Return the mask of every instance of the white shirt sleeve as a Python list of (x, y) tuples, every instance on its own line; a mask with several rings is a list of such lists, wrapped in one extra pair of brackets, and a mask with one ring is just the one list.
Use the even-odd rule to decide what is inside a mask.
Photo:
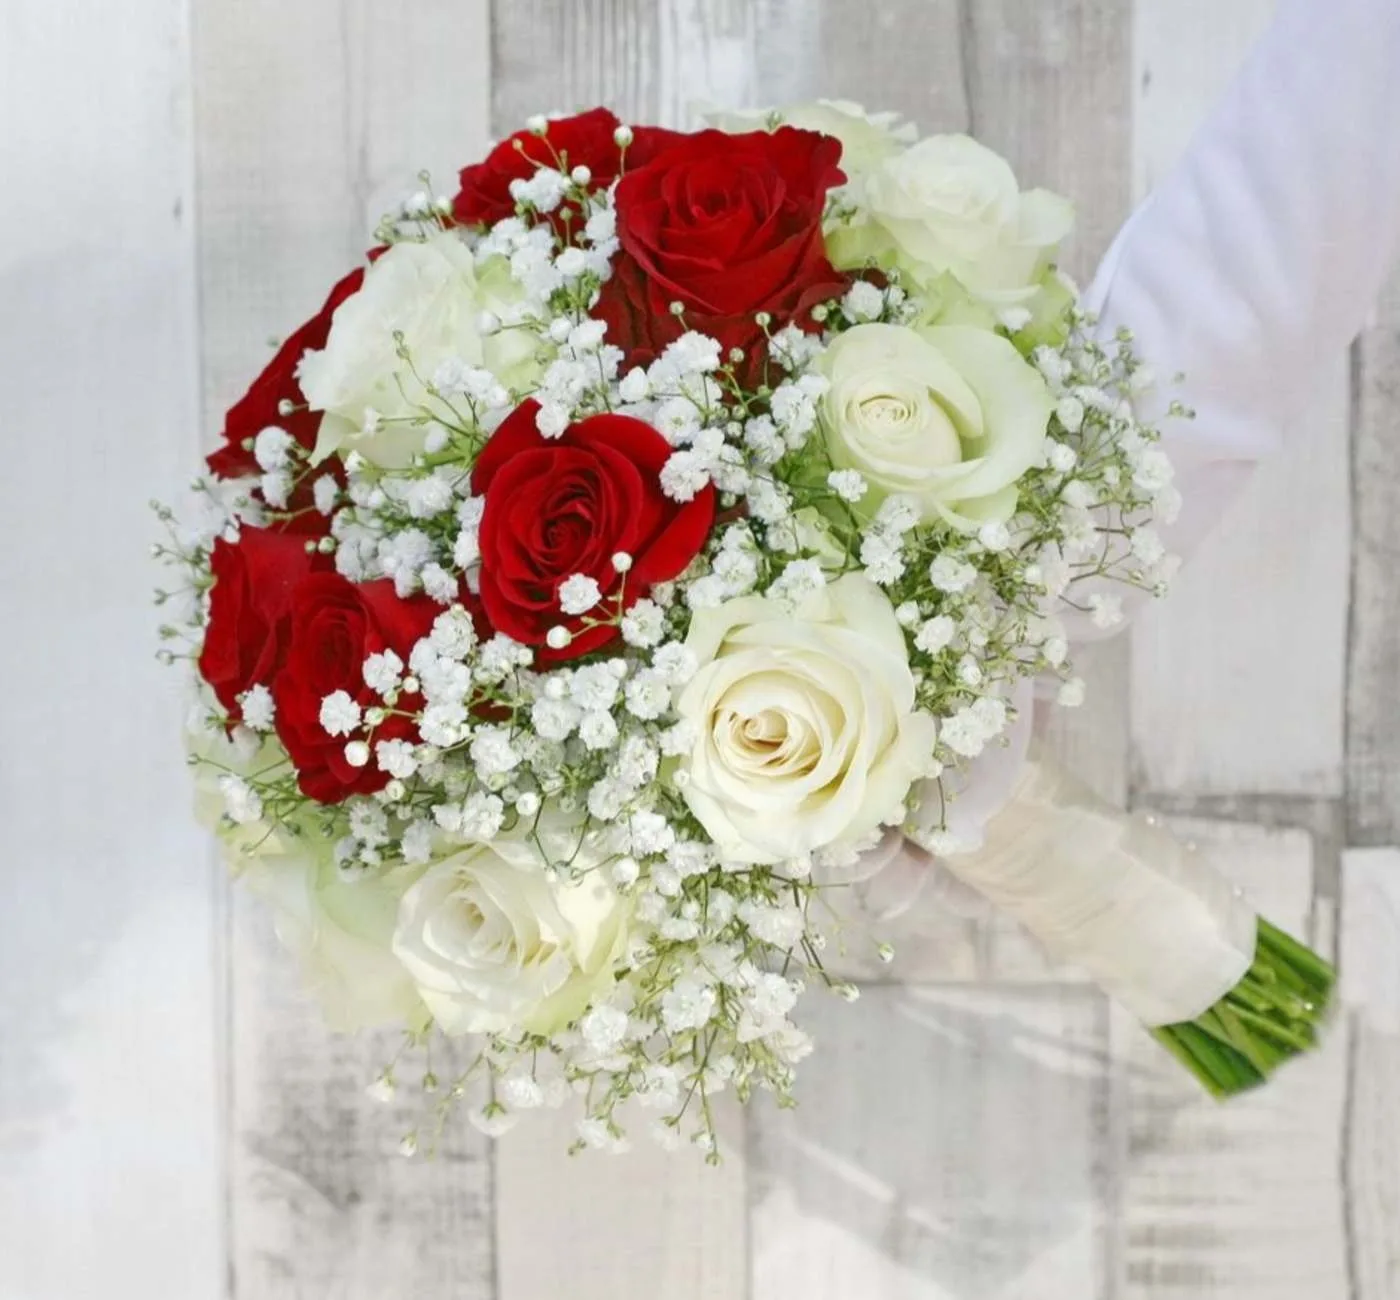
[[(1319, 374), (1319, 360), (1335, 356), (1361, 329), (1400, 247), (1400, 0), (1281, 0), (1276, 17), (1182, 158), (1121, 230), (1085, 297), (1107, 340), (1122, 326), (1134, 332), (1136, 352), (1164, 381), (1139, 399), (1139, 415), (1161, 428), (1183, 498), (1181, 518), (1162, 533), (1171, 551), (1189, 556), (1246, 482), (1256, 462), (1280, 448), (1285, 433), (1307, 437), (1307, 426), (1290, 423)], [(990, 768), (979, 760), (968, 773), (970, 823), (983, 822), (996, 812), (1005, 794)], [(1086, 616), (1062, 611), (1068, 634), (1077, 640), (1103, 637)], [(1165, 420), (1166, 408), (1175, 397), (1196, 411), (1195, 420)], [(1165, 382), (1179, 372), (1186, 377), (1180, 386)]]
[[(1171, 550), (1187, 556), (1248, 479), (1253, 464), (1279, 447), (1284, 431), (1306, 437), (1307, 427), (1288, 424), (1319, 374), (1319, 359), (1335, 356), (1361, 329), (1400, 246), (1400, 0), (1281, 0), (1276, 17), (1183, 157), (1119, 233), (1085, 299), (1100, 316), (1102, 338), (1125, 326), (1134, 333), (1136, 352), (1163, 381), (1142, 398), (1140, 415), (1161, 427), (1184, 501), (1179, 521), (1162, 532)], [(1173, 396), (1197, 412), (1194, 421), (1162, 419)], [(1178, 371), (1186, 376), (1182, 386), (1167, 383)]]

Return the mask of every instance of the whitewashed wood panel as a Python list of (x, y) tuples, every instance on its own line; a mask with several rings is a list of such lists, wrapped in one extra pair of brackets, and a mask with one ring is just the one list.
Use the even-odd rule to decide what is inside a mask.
[(0, 8), (0, 165), (7, 195), (0, 211), (0, 439), (6, 451), (0, 498), (7, 561), (0, 569), (0, 667), (7, 683), (0, 709), (0, 1079), (0, 1294), (8, 1300), (89, 1300), (143, 1294), (210, 1300), (222, 1294), (221, 1199), (215, 1062), (213, 896), (208, 849), (187, 815), (187, 778), (177, 740), (183, 713), (178, 675), (156, 665), (155, 572), (146, 551), (159, 534), (146, 500), (175, 497), (188, 480), (197, 443), (188, 47), (184, 5), (175, 0), (93, 7), (70, 0), (14, 0)]
[[(1346, 1090), (1347, 1044), (1344, 1024), (1334, 1024), (1322, 1049), (1283, 1068), (1266, 1087), (1222, 1103), (1211, 1099), (1159, 1045), (1119, 1013), (1113, 1027), (1125, 1064), (1128, 1111), (1121, 1226), (1124, 1300), (1303, 1300), (1348, 1295), (1345, 1210), (1338, 1179)], [(1306, 833), (1224, 823), (1178, 821), (1177, 831), (1194, 838), (1272, 921), (1295, 935), (1306, 938), (1313, 894), (1312, 847)]]
[(1109, 0), (1062, 0), (1053, 4), (1026, 5), (1019, 0), (979, 0), (961, 7), (963, 72), (969, 107), (969, 129), (979, 140), (1007, 155), (1024, 186), (1045, 185), (1069, 197), (1076, 205), (1076, 229), (1065, 249), (1065, 270), (1078, 279), (1087, 280), (1127, 213), (1132, 199), (1130, 161), (1133, 103), (1130, 62), (1132, 29), (1132, 8)]
[[(267, 356), (261, 340), (290, 330), (318, 306), (329, 286), (362, 256), (377, 218), (425, 166), (450, 194), (457, 168), (482, 154), (488, 133), (489, 33), (484, 2), (432, 0), (392, 14), (363, 0), (318, 0), (289, 7), (267, 0), (231, 5), (202, 0), (195, 7), (202, 339), (207, 437)], [(277, 951), (261, 904), (234, 891), (230, 968), (229, 1270), (233, 1295), (258, 1300), (305, 1297), (368, 1300), (401, 1293), (485, 1300), (494, 1293), (490, 1145), (458, 1116), (436, 1163), (409, 1163), (395, 1154), (406, 1119), (371, 1107), (362, 1090), (393, 1049), (393, 1038), (343, 1040), (327, 1032), (293, 968)]]
[(544, 111), (567, 111), (604, 104), (629, 120), (679, 127), (693, 125), (692, 107), (705, 103), (738, 104), (755, 103), (755, 7), (751, 0), (495, 0), (492, 16), (495, 68), (492, 121), (498, 136), (520, 129), (527, 115)]
[(1396, 271), (1380, 303), (1374, 324), (1364, 333), (1357, 351), (1357, 406), (1352, 457), (1355, 520), (1352, 537), (1352, 595), (1347, 706), (1347, 794), (1349, 839), (1358, 845), (1400, 843), (1400, 638), (1395, 633), (1400, 621), (1400, 440), (1395, 436), (1400, 405), (1400, 271)]
[[(1249, 488), (1184, 572), (1170, 599), (1145, 611), (1133, 633), (1132, 722), (1135, 783), (1143, 790), (1193, 795), (1256, 792), (1336, 796), (1341, 793), (1344, 657), (1348, 580), (1348, 369), (1344, 356), (1319, 358), (1313, 398), (1288, 429), (1285, 452), (1260, 468)], [(1135, 170), (1147, 189), (1170, 168), (1235, 71), (1273, 9), (1269, 0), (1220, 6), (1208, 0), (1139, 0), (1135, 45), (1137, 83)]]
[(1114, 1198), (1113, 1173), (1105, 1158), (1112, 1124), (1112, 1083), (1107, 1051), (1107, 1003), (1089, 989), (1044, 988), (1024, 991), (910, 986), (870, 988), (856, 1006), (809, 996), (803, 1005), (806, 1022), (817, 1037), (817, 1053), (803, 1064), (795, 1112), (760, 1107), (750, 1120), (753, 1300), (848, 1300), (1089, 1300), (1109, 1296), (1107, 1230)]
[(669, 1300), (738, 1300), (746, 1294), (748, 1269), (744, 1117), (733, 1096), (720, 1095), (715, 1106), (723, 1164), (708, 1166), (699, 1150), (662, 1151), (638, 1124), (630, 1151), (615, 1155), (589, 1151), (570, 1158), (562, 1154), (575, 1138), (576, 1112), (570, 1109), (531, 1115), (496, 1144), (499, 1300), (541, 1300), (556, 1293), (565, 1276), (569, 1300), (614, 1300), (665, 1297)]
[(1386, 1300), (1400, 1294), (1400, 848), (1353, 850), (1343, 861), (1342, 996), (1349, 1014), (1351, 1038), (1350, 1075), (1343, 1157), (1351, 1258), (1352, 1295), (1357, 1300)]
[(967, 89), (962, 73), (962, 34), (960, 14), (967, 7), (954, 0), (863, 0), (856, 20), (848, 0), (757, 0), (756, 47), (757, 86), (751, 101), (754, 106), (800, 102), (817, 98), (842, 98), (864, 104), (868, 109), (900, 112), (925, 134), (967, 130), (969, 118)]
[[(1008, 157), (1024, 186), (1043, 185), (1069, 197), (1076, 206), (1076, 230), (1064, 249), (1066, 272), (1085, 283), (1131, 206), (1132, 93), (1130, 60), (1132, 17), (1130, 7), (1104, 0), (1079, 0), (1051, 5), (1029, 5), (1010, 0), (960, 7), (961, 46), (970, 132)], [(1042, 731), (1051, 750), (1104, 797), (1122, 806), (1128, 795), (1127, 645), (1121, 641), (1075, 651), (1076, 667), (1088, 685), (1087, 703), (1078, 710), (1050, 709), (1042, 717)], [(1005, 960), (1018, 964), (1022, 957), (1012, 948)]]
[[(437, 1300), (493, 1300), (494, 1260), (491, 1149), (464, 1117), (469, 1096), (446, 1124), (436, 1154), (405, 1158), (398, 1146), (408, 1132), (420, 1129), (424, 1151), (432, 1144), (434, 1096), (424, 1095), (417, 1055), (397, 1068), (400, 1094), (390, 1107), (370, 1099), (365, 1086), (394, 1058), (402, 1039), (396, 1032), (330, 1036), (292, 958), (277, 943), (256, 905), (235, 911), (230, 1059), (235, 1063), (229, 1136), (230, 1294), (232, 1300), (381, 1300), (401, 1295)], [(450, 1053), (434, 1048), (432, 1066), (446, 1088), (471, 1059), (464, 1048)]]
[[(735, 1145), (722, 1169), (712, 1169), (689, 1153), (666, 1156), (641, 1136), (634, 1151), (622, 1157), (569, 1157), (570, 1116), (532, 1116), (497, 1146), (500, 1300), (534, 1300), (551, 1292), (562, 1270), (568, 1272), (571, 1297), (673, 1297), (677, 1300), (724, 1300), (742, 1295), (746, 1277), (742, 1118), (730, 1115)], [(626, 119), (677, 126), (692, 125), (695, 104), (738, 106), (759, 102), (755, 76), (757, 7), (745, 0), (496, 0), (492, 15), (495, 66), (491, 122), (498, 137), (516, 131), (533, 112), (607, 104)]]

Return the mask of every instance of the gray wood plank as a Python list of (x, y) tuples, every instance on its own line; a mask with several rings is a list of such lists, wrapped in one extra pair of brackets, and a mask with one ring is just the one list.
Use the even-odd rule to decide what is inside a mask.
[(184, 0), (92, 6), (69, 0), (15, 0), (0, 7), (0, 164), (7, 196), (0, 208), (0, 438), (6, 451), (0, 501), (8, 560), (0, 569), (0, 664), (8, 684), (0, 711), (0, 1073), (0, 1294), (11, 1300), (79, 1300), (137, 1294), (216, 1300), (223, 1288), (217, 1053), (215, 889), (208, 843), (189, 815), (189, 782), (179, 744), (185, 690), (179, 672), (159, 666), (152, 590), (163, 575), (145, 557), (161, 531), (144, 504), (154, 495), (174, 502), (190, 478), (197, 449), (194, 235), (188, 28)]
[(968, 127), (967, 88), (962, 74), (960, 12), (966, 7), (955, 0), (864, 0), (857, 18), (847, 0), (808, 0), (796, 5), (787, 0), (757, 0), (755, 105), (800, 102), (817, 98), (847, 99), (863, 104), (867, 109), (898, 112), (917, 125), (923, 134), (962, 131)]
[(557, 1293), (565, 1277), (569, 1300), (739, 1300), (747, 1291), (747, 1217), (744, 1116), (734, 1096), (721, 1094), (714, 1107), (723, 1164), (711, 1167), (697, 1150), (664, 1151), (646, 1134), (644, 1122), (654, 1116), (639, 1112), (630, 1150), (621, 1154), (586, 1152), (572, 1158), (563, 1154), (574, 1139), (575, 1108), (531, 1115), (498, 1142), (496, 1153), (499, 1257), (498, 1300), (539, 1300)]
[[(207, 433), (262, 364), (267, 336), (286, 333), (318, 306), (329, 286), (362, 255), (380, 212), (428, 166), (450, 192), (455, 170), (486, 147), (489, 78), (487, 13), (482, 0), (430, 0), (391, 16), (364, 1), (314, 0), (291, 8), (266, 0), (232, 6), (208, 0), (195, 5), (202, 345)], [(234, 890), (229, 966), (232, 1035), (228, 1170), (230, 1270), (234, 1295), (266, 1300), (303, 1296), (367, 1300), (403, 1293), (485, 1300), (494, 1295), (489, 1143), (458, 1118), (439, 1161), (422, 1169), (395, 1154), (407, 1118), (375, 1110), (362, 1090), (393, 1049), (393, 1040), (340, 1040), (328, 1034), (293, 968), (274, 951), (269, 919), (259, 903)]]
[[(417, 1087), (422, 1073), (399, 1068), (400, 1095), (387, 1106), (368, 1097), (365, 1087), (396, 1054), (402, 1037), (393, 1031), (352, 1035), (330, 1035), (291, 958), (276, 941), (261, 910), (255, 905), (236, 908), (230, 1049), (233, 1062), (229, 1156), (229, 1226), (231, 1297), (243, 1300), (377, 1300), (400, 1295), (436, 1300), (490, 1300), (494, 1295), (492, 1146), (465, 1121), (464, 1103), (447, 1124), (435, 1155), (405, 1158), (400, 1141), (423, 1122), (435, 1100)], [(433, 1071), (447, 1082), (471, 1060), (464, 1047), (433, 1052)]]
[(1395, 634), (1400, 618), (1400, 446), (1395, 430), (1400, 419), (1400, 275), (1397, 271), (1380, 303), (1373, 326), (1365, 332), (1356, 350), (1356, 408), (1352, 452), (1353, 507), (1351, 608), (1346, 709), (1347, 735), (1346, 770), (1349, 841), (1359, 845), (1400, 843), (1400, 638)]
[(571, 111), (604, 103), (623, 117), (656, 123), (659, 109), (655, 72), (659, 61), (660, 35), (657, 5), (647, 0), (493, 0), (490, 13), (493, 58), (491, 130), (500, 138), (522, 128), (527, 117), (539, 112)]
[(496, 0), (493, 16), (493, 129), (501, 136), (519, 128), (528, 114), (548, 109), (572, 110), (604, 103), (626, 118), (677, 126), (694, 125), (693, 106), (755, 107), (821, 97), (851, 98), (871, 108), (902, 111), (927, 130), (960, 130), (966, 127), (966, 103), (959, 68), (958, 5), (952, 0), (872, 0), (855, 23), (844, 0), (811, 0), (797, 5), (784, 0), (573, 0)]
[(1342, 994), (1348, 1011), (1351, 1041), (1349, 1090), (1344, 1138), (1343, 1169), (1348, 1205), (1348, 1239), (1354, 1300), (1385, 1300), (1400, 1294), (1400, 1109), (1396, 1105), (1400, 1092), (1400, 847), (1352, 850), (1343, 857)]
[[(1132, 203), (1132, 155), (1131, 8), (1108, 0), (1079, 0), (1051, 5), (1029, 5), (1010, 0), (961, 6), (962, 73), (968, 102), (967, 126), (982, 142), (1006, 154), (1024, 186), (1043, 185), (1069, 197), (1076, 206), (1076, 230), (1065, 248), (1064, 269), (1082, 283), (1087, 281)], [(1076, 667), (1088, 685), (1088, 697), (1082, 709), (1049, 709), (1042, 725), (1051, 749), (1105, 797), (1121, 805), (1128, 800), (1128, 755), (1127, 642), (1123, 639), (1075, 653)]]
[(1132, 199), (1132, 14), (1129, 7), (1110, 0), (1064, 0), (1060, 3), (1029, 5), (1016, 0), (979, 0), (961, 7), (963, 66), (969, 109), (968, 129), (981, 141), (1006, 155), (1024, 186), (1045, 185), (1070, 198), (1077, 206), (1077, 229), (1066, 247), (1065, 268), (1075, 278), (1087, 279), (1129, 210)]
[(1024, 991), (913, 986), (870, 989), (856, 1006), (809, 996), (803, 1013), (819, 1044), (799, 1080), (797, 1110), (783, 1113), (762, 1105), (750, 1118), (754, 1300), (784, 1300), (797, 1294), (815, 1300), (939, 1300), (968, 1297), (1086, 1300), (1109, 1295), (1106, 1234), (1114, 1200), (1113, 1172), (1103, 1157), (1113, 1120), (1106, 1003), (1091, 990), (1048, 987)]

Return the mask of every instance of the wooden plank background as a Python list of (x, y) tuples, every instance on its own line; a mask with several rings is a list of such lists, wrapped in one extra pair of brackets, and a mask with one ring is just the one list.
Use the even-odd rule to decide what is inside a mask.
[[(461, 1123), (433, 1164), (395, 1155), (404, 1112), (373, 1107), (360, 1091), (386, 1043), (336, 1040), (321, 1029), (259, 907), (227, 889), (186, 809), (177, 684), (152, 663), (146, 497), (173, 495), (273, 336), (304, 316), (364, 244), (375, 217), (426, 166), (442, 179), (532, 112), (606, 101), (630, 118), (684, 124), (697, 101), (739, 106), (835, 94), (903, 111), (927, 130), (971, 130), (1009, 156), (1024, 179), (1072, 194), (1081, 212), (1069, 269), (1086, 279), (1121, 220), (1172, 162), (1270, 15), (1265, 0), (494, 0), (236, 0), (9, 0), (0, 10), (0, 377), (6, 565), (0, 569), (0, 808), (8, 832), (0, 868), (0, 1300), (546, 1300), (850, 1300), (1398, 1300), (1400, 1288), (1400, 519), (1400, 276), (1350, 356), (1319, 359), (1313, 406), (1164, 606), (1090, 658), (1091, 703), (1055, 721), (1051, 743), (1111, 798), (1162, 806), (1286, 926), (1341, 954), (1345, 1004), (1326, 1049), (1261, 1094), (1222, 1108), (1203, 1100), (1142, 1034), (1074, 975), (1050, 967), (1011, 927), (924, 909), (900, 924), (901, 962), (868, 983), (861, 1005), (811, 1004), (823, 1051), (808, 1063), (797, 1113), (725, 1111), (722, 1169), (652, 1151), (568, 1161), (561, 1122), (522, 1127), (494, 1146)], [(78, 754), (93, 767), (84, 791), (71, 794)]]

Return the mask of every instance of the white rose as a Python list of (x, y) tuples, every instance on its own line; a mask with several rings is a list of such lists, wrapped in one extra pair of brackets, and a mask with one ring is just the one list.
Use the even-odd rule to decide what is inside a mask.
[(818, 362), (830, 385), (819, 404), (820, 424), (833, 465), (858, 470), (871, 486), (856, 508), (871, 515), (888, 494), (906, 494), (917, 502), (925, 519), (939, 517), (967, 529), (992, 520), (1004, 521), (1015, 512), (1018, 479), (1042, 456), (1053, 401), (1045, 381), (1008, 340), (989, 331), (962, 326), (913, 328), (870, 322), (838, 335)]
[[(489, 369), (506, 387), (525, 387), (536, 373), (535, 341), (529, 331), (503, 330), (483, 339), (478, 325), (484, 311), (503, 317), (522, 296), (504, 259), (495, 259), (479, 269), (471, 251), (454, 232), (443, 231), (421, 242), (396, 243), (366, 270), (362, 288), (335, 310), (325, 349), (305, 353), (298, 372), (300, 386), (312, 410), (325, 411), (315, 451), (317, 461), (337, 451), (356, 450), (370, 462), (392, 468), (406, 466), (423, 447), (428, 424), (419, 421), (425, 411), (447, 411), (427, 394), (424, 386), (443, 361), (454, 359)], [(395, 334), (400, 334), (411, 360), (400, 359)]]
[(817, 132), (836, 138), (842, 145), (840, 164), (848, 179), (845, 190), (851, 198), (859, 200), (865, 178), (879, 165), (917, 138), (914, 124), (900, 122), (898, 114), (892, 112), (868, 113), (861, 105), (845, 100), (820, 99), (812, 102), (767, 109), (707, 112), (703, 118), (708, 124), (730, 133), (737, 133), (761, 130), (771, 125), (784, 125)]
[(837, 266), (859, 266), (872, 256), (907, 271), (919, 284), (930, 284), (943, 274), (952, 274), (972, 295), (997, 308), (1024, 305), (1038, 293), (1056, 248), (1073, 226), (1073, 207), (1067, 200), (1044, 189), (1021, 192), (1006, 160), (965, 135), (945, 135), (928, 138), (882, 161), (864, 182), (863, 205), (869, 221), (833, 232), (828, 248)]
[(848, 574), (806, 599), (795, 611), (762, 597), (746, 597), (694, 614), (686, 643), (703, 666), (679, 696), (676, 710), (698, 739), (679, 765), (686, 802), (726, 858), (772, 864), (832, 845), (856, 842), (886, 823), (899, 821), (910, 785), (926, 770), (937, 734), (933, 718), (914, 710), (914, 686), (902, 632), (886, 596), (863, 575)]
[[(356, 878), (343, 876), (325, 852), (319, 854), (300, 844), (301, 851), (260, 853), (240, 875), (251, 891), (272, 907), (275, 931), (285, 947), (296, 957), (309, 987), (319, 1000), (329, 1027), (342, 1032), (407, 1022), (413, 1029), (427, 1025), (427, 1014), (413, 981), (393, 953), (391, 943), (401, 898), (415, 870), (400, 867)], [(306, 840), (315, 840), (318, 828), (309, 825)]]
[[(518, 1027), (544, 1035), (560, 1030), (581, 1015), (595, 995), (610, 986), (626, 945), (628, 909), (601, 868), (589, 870), (580, 881), (551, 883), (545, 876), (546, 861), (530, 842), (506, 839), (467, 848), (431, 866), (403, 897), (392, 945), (438, 1025), (448, 1034), (496, 1032)], [(596, 866), (576, 856), (574, 866)]]

